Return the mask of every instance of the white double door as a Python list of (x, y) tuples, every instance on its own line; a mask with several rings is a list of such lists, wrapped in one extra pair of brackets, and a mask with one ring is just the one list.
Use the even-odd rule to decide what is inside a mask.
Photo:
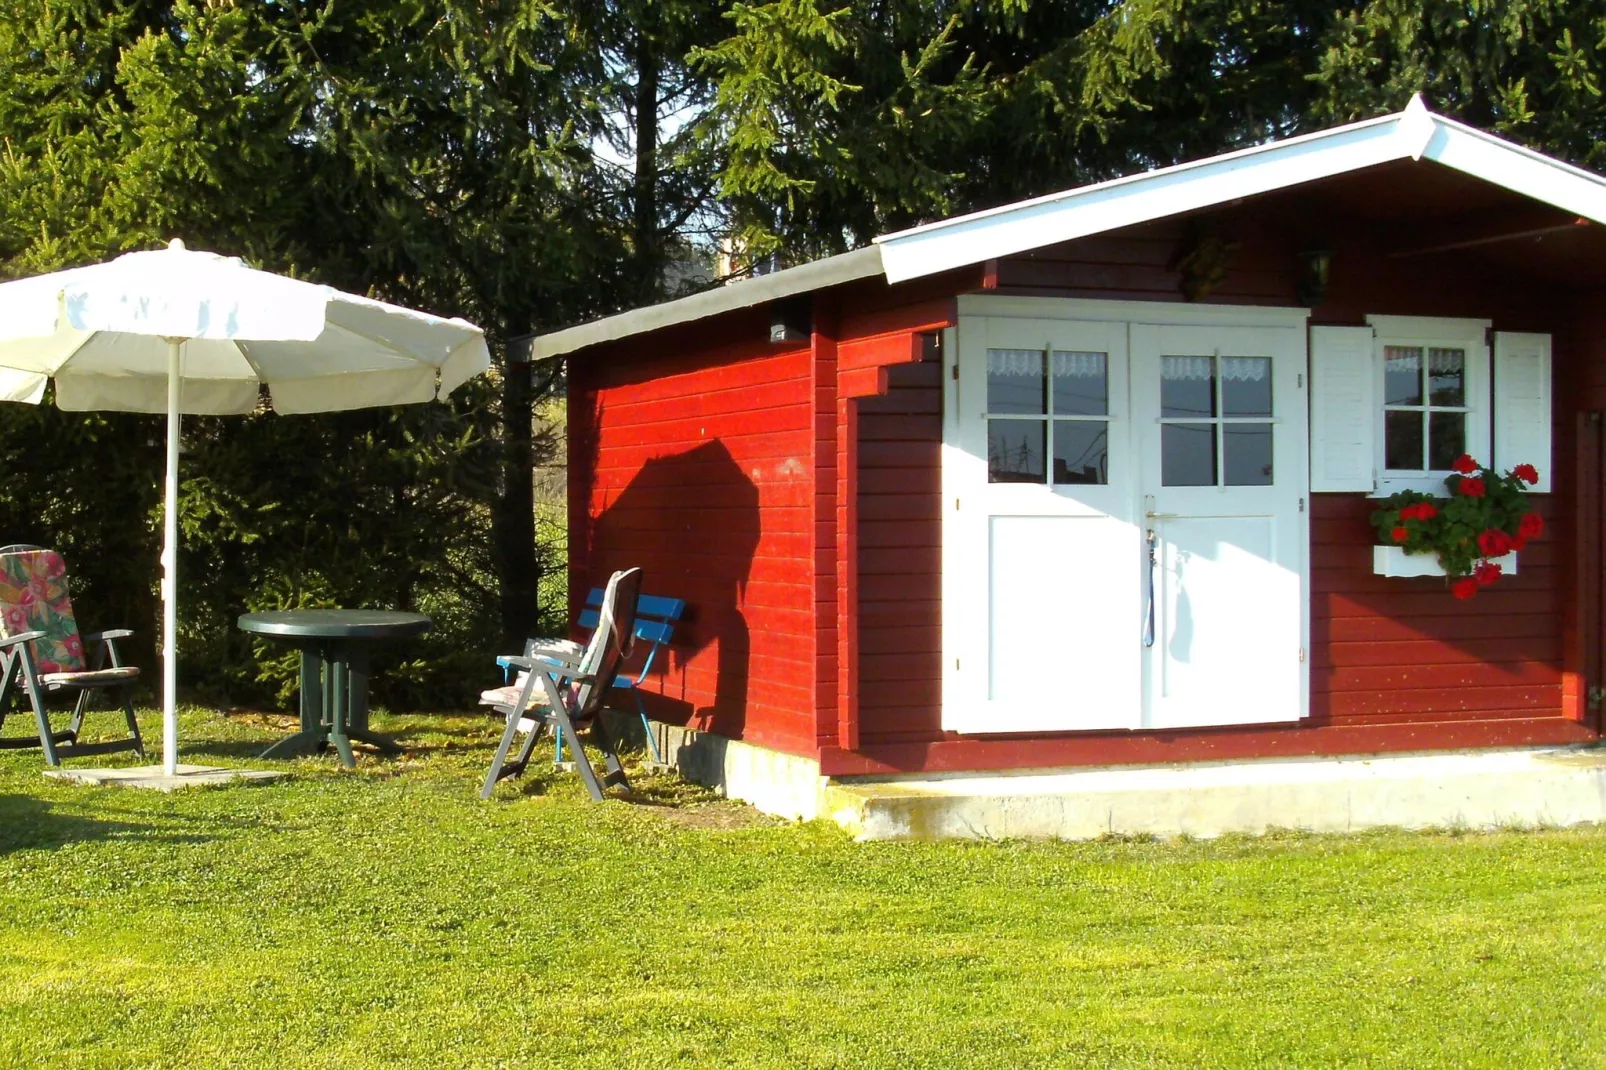
[(1193, 727), (1297, 720), (1306, 712), (1307, 462), (1304, 328), (1286, 313), (1277, 326), (1152, 324), (1133, 320), (1067, 320), (961, 316), (945, 456), (945, 486), (951, 493), (945, 525), (945, 727), (966, 733)]

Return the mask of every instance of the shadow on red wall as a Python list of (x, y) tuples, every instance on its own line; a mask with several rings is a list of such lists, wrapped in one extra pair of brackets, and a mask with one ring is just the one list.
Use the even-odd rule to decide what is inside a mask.
[[(659, 661), (642, 691), (651, 717), (741, 739), (748, 712), (751, 641), (744, 605), (761, 527), (759, 491), (721, 440), (716, 439), (685, 451), (647, 460), (622, 491), (591, 521), (585, 562), (589, 583), (597, 586), (612, 570), (634, 566), (645, 569), (643, 593), (684, 599), (688, 605), (666, 660)], [(712, 670), (706, 651), (714, 649)]]

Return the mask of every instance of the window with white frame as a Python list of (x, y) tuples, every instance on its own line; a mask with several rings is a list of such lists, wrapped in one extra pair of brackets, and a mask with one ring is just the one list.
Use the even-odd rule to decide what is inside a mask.
[(1311, 490), (1316, 491), (1363, 491), (1383, 495), (1404, 489), (1439, 493), (1456, 459), (1464, 453), (1503, 470), (1523, 462), (1541, 469), (1540, 490), (1549, 490), (1550, 440), (1550, 340), (1549, 335), (1491, 331), (1487, 320), (1378, 315), (1367, 317), (1368, 327), (1312, 327), (1311, 332)]
[(1375, 334), (1374, 351), (1381, 393), (1382, 430), (1379, 472), (1388, 489), (1437, 489), (1462, 453), (1487, 458), (1488, 428), (1487, 384), (1488, 352), (1486, 342), (1489, 321), (1386, 316), (1368, 317)]

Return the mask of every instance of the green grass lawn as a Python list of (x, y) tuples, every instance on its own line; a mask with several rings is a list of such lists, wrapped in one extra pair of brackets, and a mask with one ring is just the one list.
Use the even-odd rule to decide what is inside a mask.
[[(1521, 834), (1386, 834), (1178, 842), (855, 844), (832, 826), (776, 823), (667, 779), (640, 780), (641, 800), (591, 805), (572, 774), (505, 782), (489, 804), (476, 798), (493, 735), (480, 717), (378, 718), (378, 728), (406, 735), (411, 755), (338, 771), (330, 758), (292, 762), (287, 783), (158, 794), (48, 782), (37, 751), (0, 755), (0, 1065), (307, 1067), (674, 1066), (1606, 1066), (1606, 830)], [(290, 721), (191, 711), (184, 718), (185, 760), (242, 764)]]

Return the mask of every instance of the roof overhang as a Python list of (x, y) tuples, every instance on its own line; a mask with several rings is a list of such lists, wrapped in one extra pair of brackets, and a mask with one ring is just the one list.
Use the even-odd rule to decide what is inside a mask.
[(528, 359), (554, 358), (594, 345), (871, 277), (897, 283), (1155, 220), (1225, 204), (1401, 160), (1428, 160), (1591, 221), (1606, 224), (1606, 178), (1430, 112), (1418, 96), (1402, 112), (1187, 163), (1103, 182), (880, 236), (869, 247), (529, 339)]
[(879, 277), (883, 273), (880, 247), (872, 246), (734, 283), (690, 296), (642, 308), (528, 339), (528, 360), (541, 360), (561, 356), (590, 346), (762, 304), (869, 277)]
[(1417, 96), (1403, 112), (966, 215), (878, 237), (887, 280), (893, 283), (1320, 180), (1397, 160), (1429, 160), (1602, 224), (1606, 222), (1606, 179), (1431, 112)]

